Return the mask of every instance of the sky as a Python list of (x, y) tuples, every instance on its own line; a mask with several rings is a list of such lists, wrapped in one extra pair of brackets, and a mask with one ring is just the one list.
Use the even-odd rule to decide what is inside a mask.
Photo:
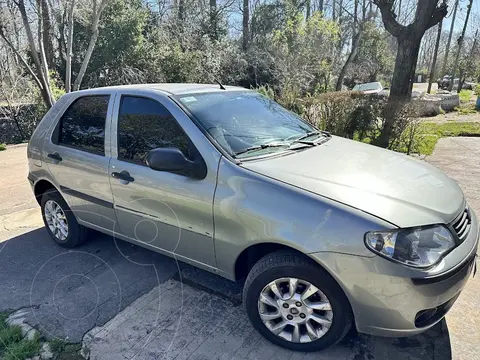
[[(475, 33), (476, 29), (480, 29), (480, 0), (473, 0), (473, 3), (470, 17), (469, 22), (466, 33), (472, 37)], [(464, 22), (466, 17), (467, 7), (469, 0), (460, 0), (454, 27), (455, 32), (461, 32), (463, 27)], [(451, 25), (452, 16), (455, 0), (448, 0), (448, 10), (449, 12), (446, 19), (444, 19), (443, 25), (443, 29), (449, 30)]]

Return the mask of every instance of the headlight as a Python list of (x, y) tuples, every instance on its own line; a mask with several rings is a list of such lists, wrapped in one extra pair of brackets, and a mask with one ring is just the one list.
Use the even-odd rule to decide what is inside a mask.
[(442, 225), (434, 225), (414, 228), (383, 231), (376, 231), (365, 233), (365, 245), (372, 251), (380, 255), (409, 266), (422, 268), (431, 266), (438, 262), (442, 257), (455, 247), (455, 242), (453, 237), (448, 228)]

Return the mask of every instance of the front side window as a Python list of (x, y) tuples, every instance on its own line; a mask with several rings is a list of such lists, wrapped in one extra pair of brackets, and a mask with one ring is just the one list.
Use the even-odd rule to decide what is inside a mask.
[(73, 147), (86, 151), (104, 155), (105, 125), (108, 108), (109, 99), (109, 95), (103, 96), (88, 96), (77, 99), (65, 112), (60, 121), (60, 130), (58, 140), (59, 144)]
[(189, 149), (189, 140), (170, 112), (165, 107), (155, 100), (140, 97), (128, 96), (123, 96), (121, 101), (118, 122), (118, 159), (138, 163), (144, 165), (149, 151), (156, 148), (173, 147), (180, 149), (187, 158), (190, 154)]
[[(294, 141), (305, 136), (316, 130), (295, 114), (287, 110), (274, 101), (252, 91), (225, 91), (199, 94), (181, 95), (175, 97), (193, 116), (200, 124), (216, 141), (222, 147), (233, 157), (247, 157), (261, 154), (273, 153), (284, 150), (290, 146)], [(248, 152), (248, 149), (260, 147), (260, 151)]]

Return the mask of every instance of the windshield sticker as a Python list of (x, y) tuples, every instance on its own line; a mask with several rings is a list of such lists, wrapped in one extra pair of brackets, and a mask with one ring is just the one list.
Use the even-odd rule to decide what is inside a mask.
[(198, 100), (195, 97), (191, 96), (187, 97), (184, 97), (180, 99), (181, 101), (185, 103), (195, 102)]

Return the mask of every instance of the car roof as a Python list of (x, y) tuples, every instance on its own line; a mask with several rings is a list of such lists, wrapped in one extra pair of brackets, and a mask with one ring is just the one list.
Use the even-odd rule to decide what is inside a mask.
[[(135, 90), (151, 90), (160, 91), (169, 95), (177, 95), (195, 93), (205, 93), (222, 91), (219, 84), (208, 84), (186, 83), (156, 83), (154, 84), (144, 84), (126, 85), (106, 87), (86, 89), (75, 92), (79, 95), (86, 95), (90, 93), (95, 93), (102, 90), (116, 91)], [(247, 89), (240, 87), (224, 85), (225, 91), (246, 91)]]

